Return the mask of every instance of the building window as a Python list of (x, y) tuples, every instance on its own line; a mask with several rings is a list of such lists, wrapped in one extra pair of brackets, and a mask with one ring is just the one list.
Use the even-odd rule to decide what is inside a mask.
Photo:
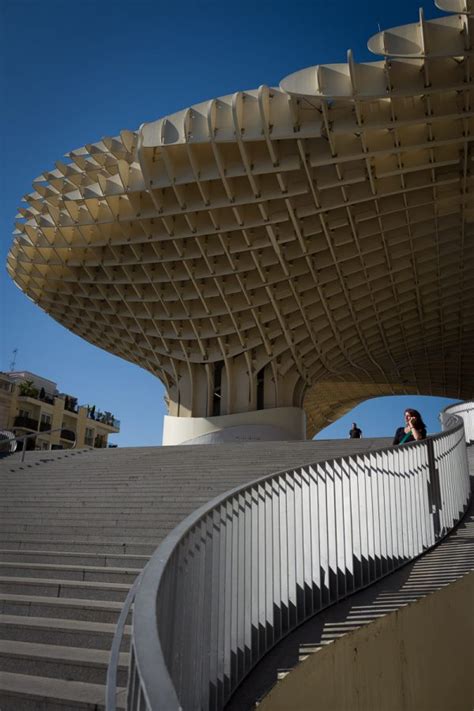
[(222, 385), (222, 372), (224, 364), (222, 360), (214, 364), (213, 385), (212, 408), (212, 416), (219, 416), (221, 413)]
[(96, 435), (94, 442), (94, 447), (99, 448), (105, 448), (106, 446), (106, 437), (103, 435)]
[(65, 427), (63, 422), (63, 427), (60, 434), (61, 439), (69, 441), (74, 443), (76, 440), (76, 435), (74, 431)]
[(40, 427), (40, 431), (46, 431), (51, 429), (51, 416), (48, 414), (41, 414)]

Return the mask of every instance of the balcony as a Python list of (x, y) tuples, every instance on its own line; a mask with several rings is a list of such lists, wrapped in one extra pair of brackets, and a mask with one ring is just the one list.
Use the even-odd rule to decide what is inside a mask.
[(31, 384), (25, 383), (21, 383), (19, 387), (19, 398), (21, 399), (26, 398), (46, 403), (47, 404), (54, 405), (54, 397), (50, 396), (45, 393), (44, 389), (39, 390)]
[(42, 397), (41, 398), (41, 393), (40, 396), (37, 398), (41, 401), (48, 404), (54, 405), (54, 398), (47, 395), (45, 395)]
[(102, 419), (98, 420), (96, 418), (96, 422), (100, 422), (99, 423), (115, 429), (120, 430), (120, 420), (117, 419), (112, 416), (113, 417), (106, 418), (108, 417), (103, 417)]
[(101, 424), (115, 429), (120, 430), (120, 420), (116, 419), (111, 413), (107, 412), (103, 413), (99, 411), (96, 413), (94, 408), (89, 408), (87, 415), (88, 419)]
[(77, 398), (72, 396), (61, 393), (60, 396), (64, 401), (64, 410), (71, 413), (78, 414), (78, 409)]
[(38, 431), (39, 421), (26, 416), (19, 415), (14, 418), (13, 426), (34, 431)]
[(66, 429), (61, 429), (60, 438), (68, 441), (75, 442), (76, 438), (76, 434), (72, 430)]
[(52, 429), (52, 423), (50, 422), (40, 422), (39, 428), (40, 432), (44, 432)]

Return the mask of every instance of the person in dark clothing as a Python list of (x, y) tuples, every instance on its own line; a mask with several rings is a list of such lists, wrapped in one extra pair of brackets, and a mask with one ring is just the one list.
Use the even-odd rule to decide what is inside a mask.
[(351, 430), (349, 432), (349, 437), (352, 438), (361, 438), (362, 436), (362, 429), (358, 428), (356, 423), (354, 422), (353, 421)]
[(427, 435), (426, 427), (419, 412), (414, 409), (406, 409), (404, 414), (405, 420), (405, 426), (397, 428), (392, 444), (397, 445), (425, 439)]

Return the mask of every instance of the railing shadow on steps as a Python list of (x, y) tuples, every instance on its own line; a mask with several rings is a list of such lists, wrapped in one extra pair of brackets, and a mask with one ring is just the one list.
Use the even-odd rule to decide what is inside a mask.
[[(468, 506), (470, 493), (465, 432), (474, 440), (474, 403), (462, 403), (444, 409), (440, 417), (444, 431), (425, 440), (311, 464), (266, 476), (221, 495), (191, 514), (166, 537), (143, 571), (134, 602), (127, 704), (128, 711), (222, 710), (241, 681), (264, 655), (287, 634), (316, 613), (381, 578), (433, 547), (459, 522)], [(109, 667), (106, 710), (115, 711), (115, 689), (113, 668), (117, 663), (123, 627), (134, 596), (132, 592), (118, 628)]]

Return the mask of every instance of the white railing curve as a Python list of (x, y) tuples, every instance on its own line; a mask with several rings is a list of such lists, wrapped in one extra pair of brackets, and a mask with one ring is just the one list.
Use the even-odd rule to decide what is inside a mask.
[(221, 710), (243, 678), (264, 654), (287, 633), (320, 610), (391, 572), (437, 543), (462, 517), (469, 503), (470, 489), (463, 420), (473, 421), (474, 403), (463, 403), (444, 410), (441, 417), (445, 431), (420, 442), (343, 457), (273, 474), (232, 490), (203, 506), (176, 527), (155, 552), (144, 572), (135, 600), (127, 704), (129, 711)]
[(474, 407), (472, 402), (462, 402), (446, 407), (439, 415), (443, 431), (449, 428), (453, 417), (461, 417), (464, 423), (466, 444), (470, 445), (474, 443)]

